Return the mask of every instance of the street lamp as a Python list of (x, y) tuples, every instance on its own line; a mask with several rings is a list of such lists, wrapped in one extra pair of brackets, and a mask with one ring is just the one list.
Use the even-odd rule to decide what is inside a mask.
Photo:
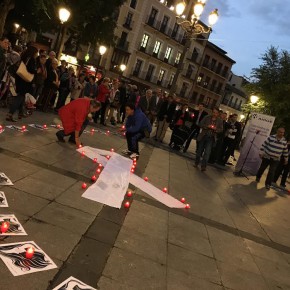
[(97, 77), (97, 72), (98, 74), (99, 67), (101, 63), (102, 56), (106, 53), (107, 49), (107, 47), (103, 45), (102, 45), (100, 46), (99, 47), (99, 56), (96, 70), (95, 77)]
[(14, 26), (16, 29), (17, 31), (20, 26), (18, 23), (15, 23)]
[[(205, 34), (210, 34), (212, 30), (212, 26), (217, 22), (218, 18), (218, 10), (216, 9), (212, 11), (209, 15), (208, 20), (209, 25), (207, 27), (201, 24), (200, 20), (200, 16), (202, 15), (205, 5), (206, 0), (198, 0), (188, 11), (188, 16), (183, 15), (186, 8), (186, 4), (184, 0), (181, 0), (175, 7), (176, 15), (177, 13), (176, 20), (177, 24), (182, 27), (182, 28), (186, 33), (186, 40), (183, 51), (180, 58), (177, 69), (176, 73), (173, 80), (173, 84), (170, 90), (170, 94), (174, 94), (176, 89), (178, 78), (183, 69), (184, 60), (187, 52), (190, 46), (191, 39), (196, 35)], [(189, 14), (193, 11), (192, 15)]]
[(64, 39), (66, 34), (67, 28), (65, 25), (65, 23), (69, 20), (71, 13), (69, 10), (63, 7), (61, 8), (60, 8), (58, 12), (59, 12), (59, 19), (61, 23), (61, 27), (57, 38), (57, 43), (55, 44), (58, 44), (58, 40), (61, 33), (61, 37), (60, 44), (58, 52), (57, 59), (60, 60), (60, 59), (64, 44)]

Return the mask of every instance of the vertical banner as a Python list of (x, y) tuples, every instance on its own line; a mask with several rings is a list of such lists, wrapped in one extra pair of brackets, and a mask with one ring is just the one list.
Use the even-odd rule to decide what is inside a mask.
[(244, 144), (241, 150), (240, 155), (234, 172), (238, 172), (241, 170), (246, 173), (252, 175), (256, 175), (261, 163), (261, 160), (259, 156), (260, 149), (262, 145), (267, 138), (270, 134), (275, 120), (275, 117), (262, 114), (258, 113), (252, 113), (252, 116), (248, 128)]

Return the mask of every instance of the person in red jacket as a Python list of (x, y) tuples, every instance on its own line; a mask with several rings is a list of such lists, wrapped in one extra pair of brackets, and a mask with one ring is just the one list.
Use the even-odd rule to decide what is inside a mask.
[[(99, 84), (98, 90), (98, 94), (96, 100), (101, 103), (101, 108), (100, 112), (101, 116), (101, 120), (100, 123), (105, 126), (105, 117), (106, 109), (109, 104), (110, 87), (109, 82), (110, 84), (110, 79), (106, 77), (105, 77), (100, 85)], [(94, 117), (94, 122), (97, 123), (99, 117), (99, 113), (96, 113)]]
[(82, 133), (86, 127), (89, 121), (88, 118), (88, 114), (96, 112), (100, 110), (101, 105), (98, 101), (92, 100), (88, 98), (80, 98), (64, 106), (59, 109), (58, 113), (62, 122), (64, 130), (59, 130), (56, 134), (59, 142), (65, 142), (64, 137), (70, 135), (69, 142), (74, 143), (78, 148), (81, 144), (79, 137)]

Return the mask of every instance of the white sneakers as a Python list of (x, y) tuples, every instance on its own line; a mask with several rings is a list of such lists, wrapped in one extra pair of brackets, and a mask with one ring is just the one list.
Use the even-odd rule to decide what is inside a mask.
[(122, 154), (129, 155), (133, 153), (127, 149), (126, 149), (122, 151)]
[(135, 153), (132, 153), (130, 156), (130, 157), (132, 160), (139, 157), (139, 154)]

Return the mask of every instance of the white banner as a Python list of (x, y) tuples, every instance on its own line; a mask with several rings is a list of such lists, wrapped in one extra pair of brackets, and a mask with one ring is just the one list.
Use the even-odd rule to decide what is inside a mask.
[(242, 171), (251, 175), (256, 175), (261, 163), (261, 158), (259, 157), (259, 153), (262, 145), (267, 138), (270, 134), (275, 120), (275, 117), (262, 114), (258, 113), (253, 113), (249, 124), (247, 133), (244, 144), (241, 150), (240, 155), (234, 172), (239, 172), (242, 168)]

